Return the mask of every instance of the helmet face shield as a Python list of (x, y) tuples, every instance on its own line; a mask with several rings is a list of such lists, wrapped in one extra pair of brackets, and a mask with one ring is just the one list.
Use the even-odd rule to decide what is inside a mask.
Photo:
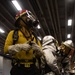
[(27, 19), (26, 20), (26, 24), (27, 24), (29, 28), (34, 27), (38, 27), (36, 26), (40, 23), (39, 22), (36, 18), (31, 12), (27, 10), (26, 12), (27, 16), (26, 14)]
[(29, 11), (26, 11), (27, 15), (28, 18), (34, 22), (36, 19), (34, 15)]
[[(18, 15), (19, 16), (15, 18), (17, 19), (16, 24), (21, 20), (26, 24), (28, 28), (32, 28), (37, 26), (39, 22), (36, 18), (30, 11), (26, 10), (24, 11)], [(21, 18), (23, 17), (26, 17), (26, 19)]]

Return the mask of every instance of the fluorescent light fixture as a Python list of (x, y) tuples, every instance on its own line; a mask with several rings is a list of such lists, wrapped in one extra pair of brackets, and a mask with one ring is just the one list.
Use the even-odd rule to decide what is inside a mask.
[(71, 26), (72, 24), (72, 19), (69, 19), (68, 22), (68, 26)]
[(38, 39), (41, 40), (41, 37), (38, 36)]
[(39, 24), (37, 27), (39, 30), (41, 28)]
[(71, 34), (69, 34), (68, 33), (67, 38), (71, 38)]
[(12, 0), (12, 2), (17, 9), (18, 11), (22, 10), (22, 9), (19, 4), (16, 0)]
[(4, 30), (0, 28), (0, 33), (5, 33), (5, 31)]

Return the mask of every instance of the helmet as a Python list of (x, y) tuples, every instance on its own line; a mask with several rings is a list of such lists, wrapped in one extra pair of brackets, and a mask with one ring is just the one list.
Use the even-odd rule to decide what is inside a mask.
[(70, 48), (71, 49), (73, 49), (74, 46), (72, 40), (68, 40), (62, 43), (62, 44)]
[[(23, 10), (19, 11), (16, 15), (15, 20), (16, 18), (15, 26), (18, 26), (18, 21), (21, 20), (29, 27), (37, 26), (39, 22), (36, 18), (30, 11), (26, 10)], [(26, 20), (25, 22), (22, 18), (22, 16), (26, 16)]]
[(17, 20), (23, 15), (27, 13), (25, 12), (28, 10), (23, 10), (17, 13), (15, 18), (17, 22)]
[(72, 40), (66, 40), (66, 41), (61, 43), (60, 50), (63, 55), (69, 55), (71, 51), (72, 51), (74, 46)]
[(57, 42), (55, 38), (53, 36), (49, 35), (47, 37), (46, 35), (43, 39), (43, 45), (41, 46), (44, 46), (55, 41), (56, 42)]

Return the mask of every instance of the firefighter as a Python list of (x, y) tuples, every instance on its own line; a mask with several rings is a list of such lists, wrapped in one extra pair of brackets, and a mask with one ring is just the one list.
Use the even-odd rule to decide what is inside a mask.
[(59, 47), (59, 49), (60, 53), (59, 51), (58, 61), (59, 63), (58, 64), (60, 68), (62, 75), (70, 75), (70, 69), (71, 71), (70, 65), (71, 67), (70, 60), (71, 56), (70, 53), (73, 49), (74, 47), (73, 42), (70, 40), (66, 40), (64, 43), (63, 41)]
[(54, 74), (56, 75), (60, 75), (60, 73), (57, 63), (56, 53), (57, 49), (58, 42), (57, 41), (53, 36), (49, 35), (45, 36), (43, 39), (42, 48), (46, 62), (45, 60), (46, 64), (45, 65), (45, 71), (46, 75), (53, 75), (52, 72), (56, 73)]
[[(41, 53), (40, 53), (41, 49), (41, 45), (40, 41), (38, 41), (35, 34), (33, 30), (33, 28), (37, 26), (39, 22), (38, 21), (36, 18), (30, 11), (26, 10), (22, 10), (16, 15), (15, 19), (16, 19), (15, 25), (16, 29), (14, 30), (12, 30), (9, 32), (5, 42), (4, 51), (5, 55), (6, 54), (8, 53), (12, 55), (12, 67), (10, 73), (12, 75), (40, 75), (39, 67), (36, 67), (39, 65), (37, 65), (39, 62), (37, 58), (36, 60), (37, 56), (39, 58), (41, 55)], [(39, 52), (38, 50), (39, 50), (40, 50)]]

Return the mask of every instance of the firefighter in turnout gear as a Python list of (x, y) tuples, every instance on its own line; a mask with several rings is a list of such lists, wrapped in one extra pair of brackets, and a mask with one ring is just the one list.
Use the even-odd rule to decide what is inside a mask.
[(33, 28), (37, 26), (39, 22), (38, 21), (36, 18), (30, 11), (26, 10), (23, 10), (21, 11), (17, 14), (15, 18), (16, 20), (15, 25), (16, 29), (14, 30), (12, 30), (9, 32), (5, 42), (4, 51), (5, 55), (6, 54), (8, 53), (12, 55), (12, 67), (10, 73), (12, 75), (40, 75), (39, 67), (37, 67), (39, 64), (38, 57), (39, 59), (42, 54), (41, 53), (41, 44), (39, 40), (37, 40), (36, 36), (33, 30)]
[[(58, 42), (57, 41), (53, 36), (49, 35), (45, 36), (43, 39), (42, 48), (46, 62), (45, 60), (46, 64), (45, 65), (45, 75), (60, 75), (60, 73), (57, 63), (57, 59), (55, 54), (56, 54)], [(53, 73), (55, 74), (52, 74)]]
[(66, 40), (68, 41), (62, 42), (62, 43), (59, 47), (59, 52), (60, 50), (58, 58), (58, 64), (60, 68), (62, 75), (70, 75), (71, 66), (69, 65), (71, 64), (70, 61), (70, 53), (72, 49), (73, 51), (74, 45), (73, 47), (73, 42), (70, 40)]

